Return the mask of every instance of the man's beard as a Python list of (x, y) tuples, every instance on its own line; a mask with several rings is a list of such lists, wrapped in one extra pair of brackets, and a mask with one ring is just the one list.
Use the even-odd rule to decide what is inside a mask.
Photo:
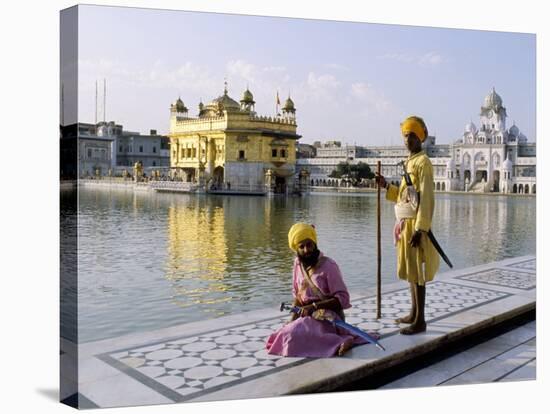
[(309, 267), (314, 266), (318, 261), (320, 253), (320, 250), (316, 248), (313, 252), (308, 254), (309, 255), (299, 255), (298, 253), (298, 257), (300, 261), (306, 268)]

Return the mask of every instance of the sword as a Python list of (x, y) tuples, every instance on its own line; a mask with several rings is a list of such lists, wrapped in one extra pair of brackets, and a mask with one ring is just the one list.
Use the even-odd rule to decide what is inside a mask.
[[(428, 237), (432, 243), (434, 247), (442, 258), (450, 268), (454, 268), (450, 260), (445, 253), (437, 241), (430, 228), (427, 233)], [(406, 165), (405, 161), (402, 161), (397, 164), (402, 166), (403, 172), (403, 176), (406, 182), (407, 186), (413, 186), (412, 180), (409, 174), (406, 169)], [(420, 198), (420, 193), (418, 193), (418, 197)]]
[[(360, 337), (373, 344), (381, 350), (385, 351), (385, 348), (380, 344), (378, 340), (371, 335), (364, 331), (358, 328), (339, 319), (334, 319), (336, 320), (330, 321), (335, 325), (350, 332), (355, 334)], [(280, 306), (280, 311), (289, 310), (293, 313), (299, 314), (302, 308), (295, 306), (291, 306), (284, 302), (282, 302)]]
[(451, 262), (437, 241), (430, 228), (430, 230), (427, 233), (428, 237), (432, 243), (435, 248), (442, 258), (450, 268), (454, 268)]

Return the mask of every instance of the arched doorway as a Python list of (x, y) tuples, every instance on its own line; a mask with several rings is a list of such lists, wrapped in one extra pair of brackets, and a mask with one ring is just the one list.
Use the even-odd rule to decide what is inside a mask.
[(520, 194), (523, 194), (523, 184), (521, 184), (520, 183), (519, 188), (518, 190)]
[(469, 170), (465, 170), (464, 173), (464, 179), (470, 181), (471, 183), (471, 171)]
[(441, 185), (441, 191), (445, 191), (445, 184), (444, 181)]
[(436, 185), (436, 190), (439, 191), (441, 190), (440, 184), (438, 181)]
[(181, 174), (179, 170), (178, 173), (183, 182), (195, 182), (196, 172), (197, 171), (193, 168), (181, 168)]
[(512, 191), (513, 193), (517, 193), (517, 184), (514, 184), (513, 187)]
[(525, 194), (529, 194), (529, 186), (530, 185), (526, 184), (524, 190)]
[(217, 166), (214, 170), (212, 178), (213, 182), (212, 181), (212, 186), (214, 190), (222, 188), (224, 183), (224, 168), (221, 166)]
[(499, 183), (500, 185), (500, 170), (499, 172), (498, 170), (493, 172), (493, 191), (495, 192), (499, 192), (500, 190)]
[(275, 179), (275, 184), (274, 193), (277, 194), (285, 194), (287, 190), (287, 186), (286, 177), (276, 176)]
[(487, 171), (485, 170), (479, 170), (477, 171), (476, 172), (476, 182), (484, 181), (487, 182)]
[(532, 194), (536, 194), (536, 184), (533, 184), (532, 189)]

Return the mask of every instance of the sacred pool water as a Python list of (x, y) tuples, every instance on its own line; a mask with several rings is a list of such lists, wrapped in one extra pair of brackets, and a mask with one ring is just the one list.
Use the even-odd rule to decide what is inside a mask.
[[(160, 328), (182, 323), (213, 318), (223, 315), (270, 307), (275, 309), (281, 301), (291, 300), (291, 264), (294, 257), (287, 244), (287, 231), (297, 220), (313, 223), (317, 226), (320, 249), (339, 263), (350, 292), (373, 293), (376, 282), (376, 194), (315, 193), (302, 197), (277, 198), (246, 196), (221, 196), (155, 193), (127, 190), (82, 188), (78, 197), (78, 307), (79, 341), (84, 342)], [(437, 194), (433, 232), (457, 269), (511, 257), (535, 253), (536, 231), (535, 212), (536, 198), (530, 197)], [(382, 283), (394, 282), (396, 269), (392, 233), (394, 219), (392, 204), (382, 199)], [(440, 271), (449, 270), (442, 260)]]

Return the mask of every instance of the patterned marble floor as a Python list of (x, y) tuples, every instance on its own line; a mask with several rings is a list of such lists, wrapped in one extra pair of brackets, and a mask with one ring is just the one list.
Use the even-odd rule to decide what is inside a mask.
[[(470, 280), (475, 282), (514, 288), (518, 289), (527, 290), (534, 289), (536, 286), (536, 274), (528, 272), (520, 272), (516, 270), (496, 269), (491, 269), (486, 271), (469, 274), (457, 277), (457, 279)], [(517, 265), (511, 267), (523, 269), (528, 269), (530, 267)]]
[[(268, 335), (280, 327), (289, 318), (286, 313), (279, 317), (203, 333), (137, 347), (102, 354), (97, 357), (175, 402), (181, 402), (228, 386), (244, 382), (310, 361), (304, 358), (290, 358), (268, 355), (265, 350), (265, 342)], [(535, 273), (498, 269), (491, 269), (475, 280), (486, 284), (487, 288), (464, 286), (452, 281), (437, 281), (427, 285), (426, 319), (430, 322), (510, 296), (510, 294), (498, 290), (498, 286), (507, 285), (522, 289), (534, 283), (530, 279)], [(375, 330), (382, 336), (381, 340), (397, 333), (400, 327), (393, 322), (397, 316), (407, 313), (411, 307), (409, 289), (405, 288), (383, 294), (382, 300), (382, 318), (376, 321), (376, 304), (374, 296), (355, 299), (352, 308), (346, 311), (346, 321), (364, 330)]]

